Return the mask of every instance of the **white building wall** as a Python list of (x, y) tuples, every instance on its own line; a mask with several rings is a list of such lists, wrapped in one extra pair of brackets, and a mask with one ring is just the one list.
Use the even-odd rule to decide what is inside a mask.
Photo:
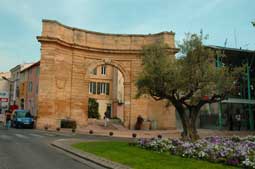
[(2, 77), (10, 78), (10, 73), (8, 72), (0, 72), (0, 109), (1, 109), (0, 113), (4, 113), (6, 109), (7, 111), (9, 107), (9, 94), (10, 88), (9, 83), (8, 81), (3, 79)]

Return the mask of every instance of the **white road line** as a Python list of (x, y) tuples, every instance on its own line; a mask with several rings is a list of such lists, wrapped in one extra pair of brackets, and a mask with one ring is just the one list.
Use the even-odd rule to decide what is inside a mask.
[(14, 135), (20, 138), (23, 138), (28, 139), (28, 137), (24, 135), (20, 134), (16, 134)]
[(0, 138), (3, 139), (7, 140), (11, 140), (11, 136), (7, 135), (0, 135)]
[(45, 137), (38, 134), (36, 134), (30, 133), (29, 135), (40, 138)]
[(51, 134), (45, 133), (44, 135), (46, 136), (50, 136), (51, 137), (55, 135)]

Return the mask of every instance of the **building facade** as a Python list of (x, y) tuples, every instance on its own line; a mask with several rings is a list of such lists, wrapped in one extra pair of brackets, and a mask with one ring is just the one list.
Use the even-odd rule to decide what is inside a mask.
[(206, 46), (215, 52), (215, 66), (220, 67), (224, 66), (231, 67), (235, 67), (245, 65), (245, 72), (242, 77), (237, 80), (235, 84), (235, 89), (232, 93), (228, 95), (228, 99), (220, 102), (206, 105), (202, 110), (200, 114), (198, 126), (202, 128), (213, 128), (234, 130), (238, 130), (236, 119), (236, 114), (240, 114), (241, 118), (241, 130), (254, 130), (255, 110), (255, 92), (254, 88), (255, 84), (255, 51), (247, 50), (217, 46)]
[(20, 72), (24, 69), (31, 65), (33, 63), (26, 63), (18, 65), (11, 69), (10, 70), (11, 76), (9, 80), (10, 84), (10, 106), (16, 105), (19, 109), (21, 107), (20, 102), (19, 95), (20, 79)]
[(112, 105), (112, 95), (113, 81), (112, 76), (113, 70), (114, 68), (110, 66), (105, 65), (101, 65), (101, 66), (94, 68), (91, 73), (91, 76), (89, 84), (89, 97), (92, 98), (96, 99), (99, 105), (99, 112), (101, 120), (104, 116), (104, 114), (108, 109), (111, 113)]
[(10, 73), (8, 72), (0, 72), (0, 114), (5, 112), (5, 111), (9, 109), (9, 99), (10, 85), (9, 81), (5, 79), (9, 79), (10, 77)]
[(40, 62), (37, 62), (27, 67), (20, 72), (20, 79), (19, 92), (19, 96), (20, 108), (23, 109), (30, 110), (30, 112), (33, 116), (37, 116), (38, 100), (39, 83), (40, 67)]
[(120, 104), (124, 99), (124, 80), (121, 72), (116, 68), (112, 66), (108, 65), (101, 65), (101, 66), (94, 68), (90, 73), (91, 75), (89, 85), (89, 98), (95, 98), (99, 105), (99, 109), (100, 119), (104, 119), (104, 112), (109, 111), (112, 118), (117, 117), (123, 121), (123, 106), (124, 105)]
[(136, 89), (135, 83), (137, 76), (142, 69), (141, 58), (140, 56), (144, 45), (162, 42), (168, 45), (168, 50), (173, 58), (178, 50), (175, 47), (174, 36), (174, 32), (162, 32), (157, 34), (141, 35), (106, 34), (74, 28), (63, 25), (57, 21), (43, 20), (43, 25), (42, 34), (37, 38), (41, 45), (40, 75), (39, 80), (38, 111), (38, 115), (37, 126), (42, 128), (46, 125), (53, 127), (59, 127), (61, 119), (72, 119), (76, 121), (79, 127), (86, 126), (88, 122), (88, 97), (96, 97), (95, 92), (99, 92), (103, 93), (98, 100), (103, 100), (102, 96), (113, 102), (118, 101), (117, 94), (110, 92), (112, 87), (112, 80), (106, 79), (106, 77), (99, 80), (91, 73), (95, 68), (102, 69), (103, 66), (115, 68), (122, 73), (123, 79), (119, 78), (120, 84), (123, 80), (123, 89), (116, 89), (115, 91), (124, 90), (124, 94), (119, 99), (119, 105), (123, 105), (123, 123), (125, 127), (133, 129), (140, 114), (146, 121), (153, 121), (156, 127), (162, 129), (171, 128), (175, 128), (175, 111), (174, 107), (166, 107), (164, 101), (156, 101), (149, 97), (135, 98), (137, 87)]
[(124, 111), (124, 78), (121, 72), (116, 69), (114, 69), (113, 76), (113, 104), (112, 102), (113, 108), (113, 112), (112, 110), (113, 117), (117, 117), (118, 118), (122, 121), (125, 119), (123, 119)]

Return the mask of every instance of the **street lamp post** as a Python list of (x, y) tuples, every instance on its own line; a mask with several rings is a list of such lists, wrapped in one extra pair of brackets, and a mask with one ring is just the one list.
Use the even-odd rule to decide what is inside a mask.
[[(250, 66), (252, 65), (249, 65), (249, 61), (247, 58), (247, 73), (246, 71), (247, 75), (247, 86), (248, 92), (247, 90), (248, 94), (248, 100), (250, 101), (252, 99), (251, 96), (251, 86), (250, 71)], [(252, 110), (251, 104), (248, 104), (249, 120), (249, 122), (250, 130), (254, 130), (254, 116)]]

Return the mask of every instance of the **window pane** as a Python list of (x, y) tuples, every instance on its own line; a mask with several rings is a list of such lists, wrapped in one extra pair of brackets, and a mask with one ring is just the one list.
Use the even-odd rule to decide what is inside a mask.
[(105, 84), (104, 82), (102, 87), (103, 91), (102, 93), (105, 94)]
[(100, 94), (103, 93), (103, 83), (101, 83), (100, 88)]
[(101, 66), (101, 74), (104, 75), (106, 74), (106, 65), (102, 65), (104, 66)]
[(92, 70), (92, 74), (97, 75), (97, 68), (95, 68)]
[(96, 82), (93, 82), (93, 94), (96, 94)]
[(32, 86), (32, 81), (30, 81), (29, 84), (29, 92), (32, 92), (33, 87)]
[(90, 82), (89, 85), (89, 93), (92, 93), (93, 92), (92, 87), (92, 82)]
[(109, 83), (107, 83), (106, 86), (106, 95), (109, 95)]
[(101, 93), (100, 86), (101, 88), (101, 83), (98, 82), (97, 85), (97, 94), (100, 94)]
[(36, 75), (39, 76), (40, 72), (40, 68), (38, 66), (36, 69)]

